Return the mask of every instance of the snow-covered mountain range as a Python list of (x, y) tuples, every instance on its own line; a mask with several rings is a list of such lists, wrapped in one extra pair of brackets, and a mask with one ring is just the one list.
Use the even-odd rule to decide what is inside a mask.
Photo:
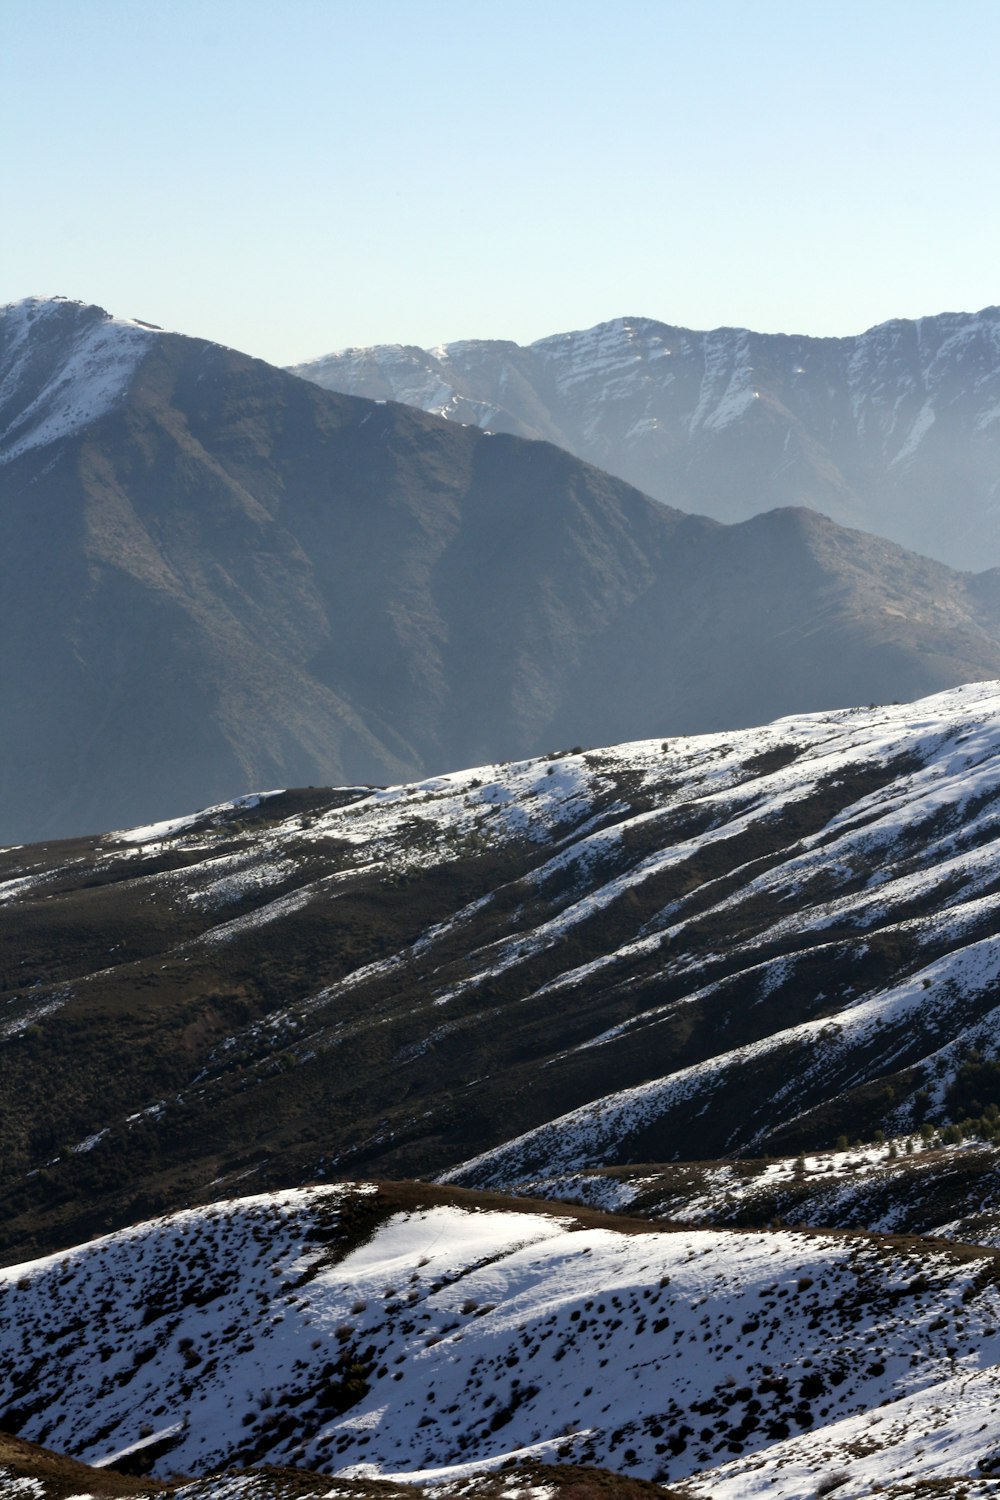
[[(993, 1494), (1000, 1465), (993, 1414), (1000, 1395), (1000, 682), (969, 681), (1000, 672), (1000, 570), (969, 577), (796, 508), (729, 527), (667, 508), (551, 447), (328, 391), (239, 354), (60, 300), (0, 312), (0, 698), (6, 706), (0, 798), (57, 828), (105, 789), (179, 815), (95, 836), (0, 849), (0, 1410), (0, 1496), (31, 1500), (157, 1494), (177, 1500), (400, 1500), (416, 1482), (435, 1500), (691, 1500)], [(318, 779), (332, 765), (347, 784), (252, 792), (186, 813), (177, 788)], [(771, 398), (728, 390), (687, 425), (725, 437)], [(938, 367), (975, 363), (990, 337), (934, 321)], [(947, 426), (940, 404), (910, 427), (897, 468)], [(689, 732), (824, 702), (835, 706), (708, 734)], [(555, 742), (656, 734), (597, 749), (548, 750)], [(918, 702), (879, 701), (962, 681)]]
[(296, 373), (333, 390), (406, 402), (457, 421), (551, 441), (670, 503), (727, 521), (740, 520), (777, 505), (807, 505), (841, 523), (883, 535), (917, 551), (969, 569), (1000, 564), (1000, 307), (971, 314), (956, 313), (884, 323), (856, 337), (816, 338), (724, 328), (703, 333), (632, 316), (521, 346), (508, 341), (468, 340), (428, 349), (395, 345), (346, 350), (291, 367)]
[[(786, 718), (763, 728), (549, 755), (378, 789), (270, 791), (108, 836), (0, 851), (2, 1221), (7, 1269), (0, 1274), (0, 1423), (23, 1443), (0, 1439), (0, 1491), (36, 1500), (127, 1492), (162, 1475), (178, 1500), (388, 1500), (377, 1484), (427, 1486), (435, 1500), (558, 1500), (550, 1465), (575, 1465), (571, 1500), (594, 1500), (620, 1482), (656, 1481), (673, 1500), (812, 1500), (816, 1493), (989, 1496), (1000, 1462), (992, 1413), (1000, 1396), (1000, 1030), (998, 1024), (1000, 684), (968, 685), (920, 702)], [(29, 1443), (105, 1467), (90, 1483)]]

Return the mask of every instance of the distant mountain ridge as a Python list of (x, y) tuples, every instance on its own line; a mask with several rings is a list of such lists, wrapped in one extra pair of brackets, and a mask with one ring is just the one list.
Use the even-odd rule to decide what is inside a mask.
[(776, 510), (731, 527), (660, 504), (551, 445), (465, 428), (402, 405), (339, 395), (227, 348), (119, 320), (79, 303), (31, 301), (0, 313), (0, 697), (7, 715), (0, 755), (0, 839), (20, 841), (138, 822), (263, 786), (388, 781), (566, 746), (749, 724), (797, 710), (911, 698), (961, 682), (1000, 676), (1000, 571), (969, 577), (799, 509)]
[(856, 337), (819, 338), (723, 328), (703, 333), (639, 317), (622, 317), (587, 330), (546, 337), (526, 346), (499, 340), (466, 340), (428, 349), (391, 345), (347, 349), (290, 368), (330, 389), (406, 402), (455, 420), (553, 442), (667, 502), (731, 523), (779, 505), (803, 505), (964, 569), (1000, 565), (1000, 307), (883, 323)]

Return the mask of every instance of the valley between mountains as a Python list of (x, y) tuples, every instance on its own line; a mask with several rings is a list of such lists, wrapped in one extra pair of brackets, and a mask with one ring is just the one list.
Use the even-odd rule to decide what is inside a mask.
[(1000, 1243), (997, 866), (1000, 695), (984, 683), (911, 704), (793, 717), (756, 730), (569, 752), (391, 787), (263, 793), (144, 828), (3, 852), (3, 1140), (2, 1427), (88, 1462), (153, 1476), (229, 1474), (240, 1464), (291, 1464), (300, 1475), (251, 1494), (335, 1493), (307, 1483), (486, 1484), (491, 1465), (509, 1463), (513, 1495), (531, 1465), (564, 1464), (605, 1468), (702, 1496), (809, 1496), (833, 1472), (844, 1495), (909, 1494), (904, 1475), (985, 1483), (1000, 1457), (990, 1420), (1000, 1324), (994, 1246)]

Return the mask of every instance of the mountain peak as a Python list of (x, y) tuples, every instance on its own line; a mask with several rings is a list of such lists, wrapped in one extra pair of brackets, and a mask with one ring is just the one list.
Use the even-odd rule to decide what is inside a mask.
[(116, 405), (159, 331), (151, 324), (116, 318), (102, 308), (61, 297), (30, 297), (0, 308), (0, 463), (8, 463), (32, 449), (52, 444), (83, 429)]
[(106, 324), (122, 329), (136, 329), (151, 332), (164, 332), (159, 326), (143, 319), (119, 317), (101, 306), (57, 294), (52, 296), (28, 296), (0, 307), (0, 330), (5, 340), (12, 337), (23, 340), (30, 330), (36, 335), (46, 325), (63, 330)]
[[(793, 711), (913, 697), (969, 679), (1000, 676), (1000, 621), (995, 590), (795, 508), (734, 528), (665, 507), (554, 445), (524, 442), (502, 419), (481, 421), (496, 437), (410, 409), (335, 394), (218, 344), (157, 331), (75, 302), (32, 299), (0, 314), (1, 469), (3, 700), (9, 708), (0, 830), (10, 840), (153, 820), (174, 806), (206, 804), (255, 786), (368, 782), (543, 752), (552, 746), (739, 727)], [(735, 437), (742, 424), (767, 435), (779, 409), (746, 335), (730, 360), (720, 335), (719, 356), (694, 407), (701, 429)], [(605, 394), (685, 358), (683, 337), (663, 333), (657, 345), (637, 328), (550, 372), (569, 394), (573, 369)], [(745, 420), (738, 413), (744, 375), (763, 387)], [(769, 507), (808, 500), (775, 487)], [(509, 412), (518, 393), (519, 367), (509, 361)]]

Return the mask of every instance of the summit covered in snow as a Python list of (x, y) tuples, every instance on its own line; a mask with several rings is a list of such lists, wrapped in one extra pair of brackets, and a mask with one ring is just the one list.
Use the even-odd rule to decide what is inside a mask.
[(8, 463), (33, 448), (41, 448), (77, 433), (110, 411), (124, 396), (137, 369), (159, 332), (141, 321), (116, 318), (96, 307), (62, 298), (31, 298), (0, 308), (0, 464)]

